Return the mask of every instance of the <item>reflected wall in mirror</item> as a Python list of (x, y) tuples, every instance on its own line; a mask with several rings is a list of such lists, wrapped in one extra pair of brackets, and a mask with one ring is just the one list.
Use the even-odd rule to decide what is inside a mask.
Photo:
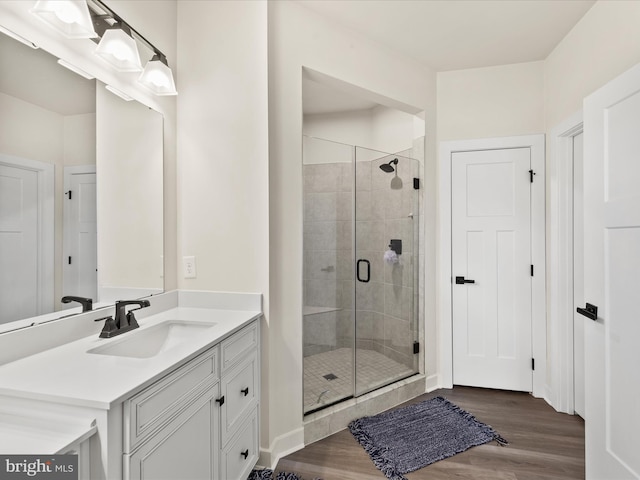
[(100, 177), (98, 192), (99, 245), (98, 258), (99, 298), (103, 301), (137, 298), (163, 292), (163, 119), (161, 114), (137, 102), (125, 101), (106, 90), (103, 84), (98, 81), (97, 98), (97, 167)]
[[(59, 317), (55, 312), (71, 307), (79, 312), (78, 303), (63, 304), (59, 301), (66, 295), (89, 297), (96, 303), (111, 302), (119, 292), (130, 298), (163, 291), (162, 264), (162, 115), (136, 102), (125, 102), (104, 89), (104, 85), (83, 78), (59, 65), (55, 57), (40, 49), (32, 49), (0, 33), (0, 332)], [(97, 272), (97, 264), (106, 271)]]

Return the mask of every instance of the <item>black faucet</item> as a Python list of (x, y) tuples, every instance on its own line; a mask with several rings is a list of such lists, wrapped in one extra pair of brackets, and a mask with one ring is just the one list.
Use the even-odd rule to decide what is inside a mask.
[(82, 306), (82, 312), (92, 311), (92, 299), (83, 297), (73, 296), (65, 296), (61, 298), (61, 302), (65, 304), (72, 302), (79, 302)]
[[(115, 308), (115, 318), (111, 317), (111, 316), (95, 320), (97, 321), (106, 320), (102, 331), (99, 336), (102, 338), (110, 338), (140, 327), (139, 326), (134, 315), (134, 311), (151, 305), (148, 300), (135, 300), (121, 301), (116, 301)], [(138, 308), (131, 309), (127, 312), (125, 307), (128, 305), (138, 305)]]

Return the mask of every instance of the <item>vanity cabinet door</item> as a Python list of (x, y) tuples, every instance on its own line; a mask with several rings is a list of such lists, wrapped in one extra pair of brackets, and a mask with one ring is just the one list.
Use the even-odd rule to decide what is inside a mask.
[(232, 368), (222, 375), (221, 386), (221, 394), (226, 398), (221, 410), (221, 416), (222, 428), (221, 432), (222, 446), (224, 447), (247, 417), (252, 409), (257, 405), (259, 399), (257, 390), (258, 384), (258, 370), (257, 351), (253, 350), (246, 359)]
[(258, 415), (257, 408), (255, 408), (249, 413), (248, 417), (240, 427), (238, 431), (223, 450), (221, 462), (221, 474), (222, 480), (245, 480), (258, 460), (259, 453), (258, 436)]
[(219, 430), (220, 407), (216, 400), (219, 394), (219, 383), (216, 384), (199, 397), (173, 420), (144, 443), (133, 454), (125, 455), (124, 474), (125, 480), (190, 480), (219, 479), (219, 436), (216, 434)]

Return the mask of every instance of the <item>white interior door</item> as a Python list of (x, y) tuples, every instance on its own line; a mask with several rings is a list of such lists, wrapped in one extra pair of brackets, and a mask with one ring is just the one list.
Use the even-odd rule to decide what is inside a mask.
[(583, 215), (583, 132), (572, 138), (573, 148), (573, 236), (573, 310), (573, 340), (574, 346), (573, 350), (574, 358), (574, 412), (585, 418), (584, 407), (584, 317), (577, 313), (576, 307), (584, 305), (584, 241), (583, 230), (584, 226)]
[(75, 171), (71, 168), (65, 170), (65, 235), (65, 251), (63, 261), (63, 295), (72, 295), (90, 298), (97, 302), (97, 234), (96, 211), (96, 180), (95, 167), (75, 167)]
[(39, 254), (38, 249), (38, 175), (35, 171), (19, 167), (0, 164), (0, 266), (0, 324), (39, 314), (37, 301), (39, 288), (38, 265)]
[(638, 433), (640, 429), (640, 377), (638, 373), (640, 362), (640, 322), (638, 318), (638, 297), (640, 290), (640, 164), (638, 157), (640, 144), (640, 65), (630, 70), (585, 99), (584, 212), (584, 248), (585, 256), (584, 299), (599, 309), (596, 321), (585, 318), (585, 378), (586, 478), (606, 480), (640, 478), (640, 462)]
[[(532, 391), (531, 282), (531, 259), (530, 184), (531, 155), (529, 147), (452, 153), (452, 224), (453, 384), (525, 391)], [(458, 283), (457, 277), (462, 277), (464, 283)]]

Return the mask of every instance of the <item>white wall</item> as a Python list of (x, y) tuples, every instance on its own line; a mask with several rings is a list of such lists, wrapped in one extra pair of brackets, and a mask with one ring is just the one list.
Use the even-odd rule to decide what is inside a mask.
[[(63, 164), (63, 117), (56, 113), (42, 108), (9, 95), (0, 92), (0, 151), (5, 154), (59, 165)], [(23, 127), (29, 124), (29, 130)], [(34, 137), (41, 140), (34, 142)]]
[(178, 99), (178, 153), (180, 160), (178, 168), (178, 198), (179, 256), (192, 255), (196, 257), (197, 279), (186, 279), (178, 272), (179, 288), (267, 293), (268, 245), (268, 173), (266, 4), (262, 2), (216, 2), (180, 1), (178, 7), (178, 33), (180, 82), (182, 90)]
[(372, 114), (371, 109), (353, 111), (304, 115), (303, 124), (303, 133), (306, 135), (328, 140), (347, 145), (352, 145), (365, 146), (370, 145), (372, 134), (371, 118)]
[(545, 60), (545, 92), (546, 126), (548, 131), (582, 107), (582, 99), (640, 61), (640, 1), (631, 1), (601, 0), (594, 5)]
[[(411, 114), (380, 105), (369, 109), (321, 114), (305, 114), (303, 122), (303, 133), (310, 136), (387, 153), (397, 153), (412, 148), (414, 137), (414, 124), (416, 117)], [(422, 130), (417, 136), (424, 136), (424, 124)]]
[(494, 137), (539, 133), (544, 132), (544, 62), (535, 62), (444, 72), (438, 72), (438, 141)]
[[(427, 155), (428, 172), (434, 160), (435, 104), (435, 74), (422, 66), (327, 21), (295, 2), (269, 2), (269, 49), (270, 229), (270, 328), (264, 332), (271, 347), (268, 358), (269, 406), (268, 417), (263, 416), (262, 462), (267, 464), (288, 449), (298, 447), (302, 441), (302, 160), (302, 71), (305, 67), (367, 90), (426, 111)], [(436, 337), (431, 311), (427, 316), (428, 342)], [(432, 175), (425, 178), (426, 191), (435, 191)], [(426, 264), (435, 265), (431, 250), (427, 248)], [(433, 222), (434, 211), (428, 210), (427, 222)], [(427, 365), (427, 373), (432, 369), (436, 365)], [(433, 350), (430, 343), (424, 349)]]
[(96, 142), (98, 255), (97, 260), (99, 301), (118, 300), (105, 293), (104, 288), (134, 288), (140, 290), (130, 296), (137, 297), (162, 290), (163, 282), (161, 264), (163, 254), (162, 229), (163, 210), (162, 115), (136, 102), (127, 102), (107, 91), (99, 81), (96, 92)]

